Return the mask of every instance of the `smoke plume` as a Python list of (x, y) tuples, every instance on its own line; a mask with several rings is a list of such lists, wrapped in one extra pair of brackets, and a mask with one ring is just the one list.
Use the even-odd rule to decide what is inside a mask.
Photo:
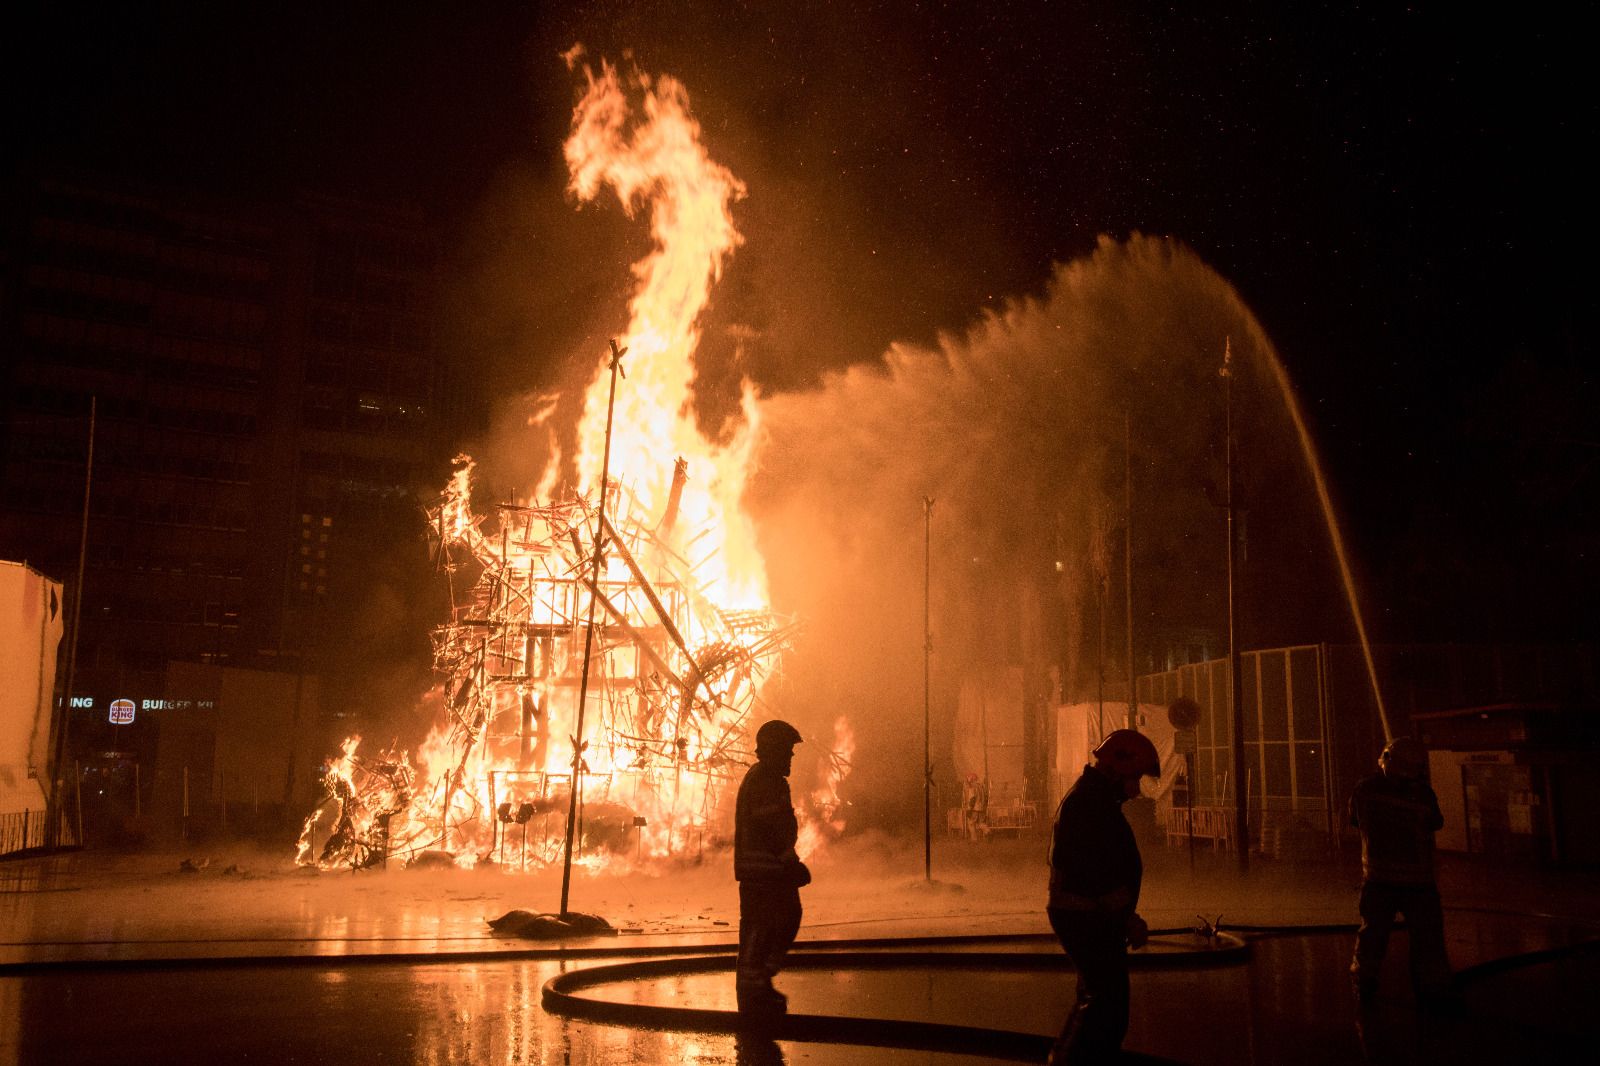
[[(1043, 296), (1017, 301), (930, 348), (897, 344), (879, 360), (831, 375), (815, 390), (767, 396), (760, 409), (763, 435), (748, 503), (757, 518), (776, 608), (799, 613), (807, 625), (785, 695), (794, 718), (818, 728), (835, 713), (849, 713), (858, 731), (857, 804), (882, 807), (885, 819), (920, 805), (923, 691), (924, 497), (933, 498), (926, 565), (931, 604), (933, 762), (940, 777), (959, 683), (1003, 667), (1023, 667), (1033, 701), (1045, 706), (1084, 694), (1096, 584), (1107, 575), (1108, 535), (1122, 525), (1125, 472), (1135, 483), (1136, 626), (1158, 623), (1169, 630), (1222, 622), (1222, 515), (1205, 492), (1221, 480), (1223, 396), (1218, 371), (1228, 342), (1241, 369), (1259, 364), (1269, 342), (1229, 284), (1180, 243), (1137, 235), (1126, 241), (1104, 239), (1090, 256), (1056, 267)], [(1285, 452), (1288, 440), (1269, 405), (1242, 401), (1235, 421), (1266, 426)], [(1123, 630), (1121, 573), (1116, 574), (1116, 635)], [(1114, 676), (1125, 676), (1126, 656), (1118, 653)], [(1133, 449), (1125, 471), (1124, 437)]]

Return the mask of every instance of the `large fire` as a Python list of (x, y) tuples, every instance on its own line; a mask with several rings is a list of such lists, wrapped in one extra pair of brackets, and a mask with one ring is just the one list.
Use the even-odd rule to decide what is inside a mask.
[[(749, 735), (771, 713), (762, 697), (795, 628), (768, 608), (764, 565), (741, 503), (759, 414), (752, 390), (744, 388), (742, 425), (721, 445), (703, 439), (690, 413), (697, 321), (727, 258), (741, 241), (730, 212), (744, 185), (706, 153), (684, 86), (670, 77), (627, 76), (603, 63), (598, 74), (583, 66), (584, 88), (565, 147), (573, 195), (590, 202), (610, 188), (629, 217), (648, 210), (653, 249), (632, 268), (635, 281), (611, 435), (606, 493), (600, 492), (612, 377), (610, 354), (600, 361), (586, 392), (573, 458), (583, 491), (554, 499), (560, 457), (555, 453), (533, 499), (498, 506), (492, 523), (472, 510), (472, 460), (464, 455), (429, 520), (454, 601), (453, 618), (433, 634), (441, 718), (419, 750), (363, 752), (356, 736), (324, 765), (324, 801), (305, 823), (297, 860), (324, 866), (358, 866), (438, 852), (459, 864), (543, 865), (561, 858), (575, 775), (580, 816), (573, 860), (594, 865), (700, 853), (727, 829), (733, 786), (751, 757)], [(837, 790), (854, 748), (850, 725), (839, 719), (816, 786), (804, 799), (802, 850), (810, 852), (843, 827)], [(581, 738), (578, 707), (586, 664), (588, 680)]]

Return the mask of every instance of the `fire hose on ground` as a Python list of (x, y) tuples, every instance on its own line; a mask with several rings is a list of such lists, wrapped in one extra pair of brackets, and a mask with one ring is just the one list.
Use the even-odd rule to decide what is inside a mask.
[[(551, 1014), (626, 1028), (736, 1034), (765, 1040), (964, 1053), (1014, 1061), (1041, 1061), (1053, 1038), (1035, 1033), (933, 1022), (840, 1015), (791, 1014), (755, 1023), (737, 1011), (621, 1002), (585, 997), (579, 992), (608, 984), (705, 973), (734, 972), (736, 944), (674, 945), (628, 945), (613, 943), (603, 947), (557, 947), (484, 951), (376, 953), (353, 955), (267, 955), (0, 962), (0, 976), (250, 968), (339, 968), (362, 965), (397, 966), (560, 960), (579, 961), (625, 958), (631, 961), (591, 966), (552, 977), (542, 988), (541, 1005)], [(985, 947), (1055, 944), (1053, 935), (1028, 933), (809, 941), (797, 944), (786, 962), (785, 970), (939, 969), (996, 972), (1069, 972), (1071, 965), (1060, 951), (980, 950)], [(1130, 968), (1150, 970), (1232, 966), (1248, 961), (1252, 938), (1356, 933), (1353, 922), (1273, 926), (1223, 924), (1202, 919), (1201, 927), (1151, 929), (1150, 938), (1194, 936), (1204, 947), (1129, 954)], [(1600, 938), (1490, 960), (1456, 971), (1456, 987), (1521, 968), (1600, 952)], [(1143, 1055), (1142, 1062), (1165, 1061)]]
[[(711, 955), (625, 962), (577, 970), (551, 978), (542, 989), (542, 1006), (552, 1014), (630, 1028), (744, 1034), (758, 1039), (970, 1054), (1022, 1062), (1040, 1062), (1049, 1051), (1053, 1038), (1033, 1033), (935, 1022), (842, 1015), (789, 1014), (756, 1022), (734, 1010), (617, 1002), (578, 995), (583, 990), (614, 983), (717, 972), (734, 973), (736, 955)], [(1066, 972), (1072, 967), (1060, 951), (905, 950), (909, 948), (973, 948), (1004, 943), (1056, 943), (1050, 934), (1011, 934), (991, 936), (958, 936), (814, 942), (798, 944), (785, 961), (785, 970), (937, 969), (994, 972)], [(1133, 968), (1207, 967), (1237, 964), (1249, 957), (1249, 942), (1210, 927), (1202, 948), (1129, 956)], [(1152, 930), (1152, 939), (1196, 929)]]
[[(1039, 1062), (1048, 1054), (1054, 1038), (1034, 1033), (932, 1022), (839, 1015), (790, 1014), (754, 1022), (736, 1011), (611, 1001), (578, 995), (584, 990), (614, 983), (714, 972), (733, 973), (737, 956), (711, 955), (619, 963), (577, 970), (551, 978), (542, 989), (542, 1005), (552, 1014), (628, 1028), (741, 1034), (761, 1039), (973, 1054), (1019, 1062)], [(1071, 971), (1070, 963), (1061, 953), (903, 950), (908, 948), (1055, 941), (1049, 934), (1002, 935), (859, 940), (799, 943), (786, 961), (785, 970), (938, 969), (1000, 971)], [(1238, 965), (1249, 958), (1251, 937), (1339, 934), (1353, 935), (1359, 927), (1351, 922), (1277, 926), (1223, 925), (1203, 919), (1200, 927), (1150, 930), (1151, 939), (1187, 934), (1199, 938), (1204, 948), (1128, 955), (1131, 969), (1166, 969)], [(1492, 960), (1459, 970), (1455, 976), (1456, 987), (1523, 967), (1600, 951), (1600, 938)], [(1164, 1062), (1125, 1051), (1130, 1061)]]

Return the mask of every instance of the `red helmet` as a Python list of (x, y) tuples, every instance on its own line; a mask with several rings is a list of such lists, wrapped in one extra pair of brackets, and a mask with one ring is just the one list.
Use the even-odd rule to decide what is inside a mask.
[(1160, 761), (1156, 748), (1148, 738), (1133, 729), (1117, 729), (1108, 734), (1092, 753), (1098, 766), (1110, 769), (1126, 778), (1145, 776), (1160, 777)]

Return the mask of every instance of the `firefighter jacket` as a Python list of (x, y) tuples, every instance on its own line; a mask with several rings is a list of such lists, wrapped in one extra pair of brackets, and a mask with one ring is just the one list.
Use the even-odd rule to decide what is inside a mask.
[(735, 818), (734, 872), (737, 881), (747, 881), (797, 884), (801, 865), (795, 850), (798, 828), (787, 779), (767, 762), (759, 761), (746, 773), (737, 796)]
[(1390, 777), (1380, 773), (1366, 778), (1357, 784), (1349, 803), (1350, 824), (1360, 830), (1364, 879), (1371, 882), (1399, 885), (1432, 885), (1434, 881), (1433, 859), (1434, 833), (1444, 825), (1434, 791), (1425, 780), (1401, 777)]
[(1126, 797), (1119, 782), (1088, 765), (1058, 806), (1049, 857), (1051, 870), (1049, 907), (1069, 910), (1132, 914), (1136, 906), (1142, 881), (1142, 862), (1133, 832), (1120, 808)]

